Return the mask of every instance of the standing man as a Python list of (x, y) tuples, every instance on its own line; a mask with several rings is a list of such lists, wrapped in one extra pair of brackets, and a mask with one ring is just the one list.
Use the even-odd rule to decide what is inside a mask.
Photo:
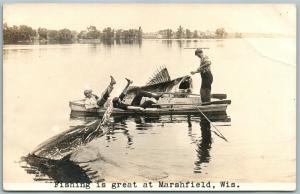
[(200, 92), (202, 102), (210, 102), (211, 98), (211, 85), (213, 81), (213, 76), (211, 72), (210, 65), (211, 67), (211, 62), (207, 56), (204, 56), (203, 51), (204, 50), (197, 48), (194, 54), (200, 58), (200, 64), (199, 68), (195, 71), (191, 71), (191, 74), (200, 73), (201, 75), (202, 80)]

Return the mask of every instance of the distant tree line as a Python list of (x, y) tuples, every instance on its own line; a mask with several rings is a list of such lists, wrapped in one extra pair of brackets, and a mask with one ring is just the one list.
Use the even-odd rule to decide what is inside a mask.
[[(206, 31), (199, 31), (195, 30), (185, 29), (180, 25), (177, 29), (178, 30), (174, 31), (171, 29), (167, 29), (159, 30), (158, 32), (158, 36), (159, 38), (172, 39), (196, 39), (201, 38), (199, 39), (208, 38), (226, 38), (228, 37), (228, 33), (226, 32), (224, 28), (217, 28), (214, 32)], [(241, 34), (237, 32), (235, 37), (241, 37)]]
[(66, 28), (58, 30), (49, 30), (45, 28), (38, 28), (37, 33), (38, 36), (36, 37), (38, 41), (44, 42), (57, 43), (71, 43), (75, 41), (76, 41), (76, 37), (77, 35), (76, 31), (72, 31)]
[(36, 31), (34, 30), (30, 27), (25, 25), (15, 26), (10, 27), (5, 23), (4, 22), (3, 29), (3, 39), (4, 43), (8, 43), (27, 42), (31, 42), (36, 35)]
[[(105, 43), (111, 43), (115, 41), (118, 43), (122, 42), (125, 43), (141, 42), (143, 38), (150, 38), (181, 39), (189, 39), (218, 38), (225, 38), (230, 37), (224, 28), (217, 28), (214, 32), (208, 31), (201, 31), (185, 29), (180, 25), (174, 32), (172, 29), (166, 29), (160, 30), (156, 33), (152, 34), (147, 33), (143, 33), (141, 26), (137, 29), (114, 29), (110, 27), (105, 27), (102, 31), (91, 25), (85, 30), (83, 30), (78, 33), (65, 28), (58, 30), (54, 30), (43, 28), (39, 28), (36, 30), (29, 26), (24, 25), (16, 26), (15, 25), (11, 27), (4, 23), (3, 32), (3, 36), (4, 44), (27, 43), (31, 43), (35, 42), (40, 43), (73, 43), (78, 41), (81, 42), (93, 42), (97, 41)], [(236, 38), (241, 38), (243, 34), (239, 33), (235, 33), (233, 36)]]
[(78, 33), (76, 31), (72, 31), (68, 29), (53, 30), (44, 28), (39, 28), (36, 30), (29, 26), (23, 25), (9, 27), (5, 22), (3, 30), (3, 38), (5, 44), (24, 43), (28, 42), (29, 43), (35, 42), (59, 43), (71, 43), (75, 42), (79, 40), (99, 40), (103, 42), (111, 42), (115, 40), (117, 41), (128, 42), (141, 41), (143, 34), (141, 26), (137, 29), (130, 29), (126, 30), (120, 29), (115, 30), (110, 27), (105, 28), (101, 31), (94, 26), (90, 26), (85, 30)]
[(86, 40), (87, 39), (99, 39), (103, 41), (104, 42), (110, 42), (115, 40), (118, 41), (130, 42), (138, 40), (136, 41), (138, 41), (142, 40), (143, 34), (142, 28), (140, 27), (137, 29), (127, 29), (129, 30), (118, 29), (116, 30), (109, 27), (103, 29), (102, 32), (99, 30), (94, 26), (90, 26), (86, 29), (88, 30), (81, 31), (78, 35), (78, 39)]

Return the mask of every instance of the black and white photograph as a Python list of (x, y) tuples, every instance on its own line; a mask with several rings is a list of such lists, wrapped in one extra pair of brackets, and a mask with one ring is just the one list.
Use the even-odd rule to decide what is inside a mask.
[(174, 3), (5, 3), (3, 10), (3, 190), (8, 191), (294, 191), (296, 187), (296, 4), (228, 4)]

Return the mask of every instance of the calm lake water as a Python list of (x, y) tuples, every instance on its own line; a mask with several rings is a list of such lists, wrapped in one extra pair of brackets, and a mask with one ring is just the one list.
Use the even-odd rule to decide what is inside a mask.
[[(4, 182), (30, 183), (35, 181), (36, 175), (27, 173), (20, 165), (21, 157), (26, 155), (49, 138), (75, 126), (88, 124), (88, 120), (70, 118), (69, 100), (83, 99), (83, 90), (90, 87), (99, 95), (109, 82), (109, 75), (114, 75), (117, 83), (112, 95), (118, 95), (126, 83), (124, 77), (132, 78), (135, 85), (143, 85), (158, 67), (164, 65), (168, 68), (171, 78), (187, 75), (198, 67), (200, 61), (194, 55), (194, 50), (185, 47), (210, 47), (204, 52), (212, 59), (212, 70), (214, 77), (212, 93), (226, 93), (232, 103), (227, 110), (232, 122), (213, 122), (229, 141), (225, 141), (211, 132), (214, 128), (196, 117), (188, 118), (183, 116), (177, 117), (166, 116), (158, 118), (137, 117), (133, 118), (115, 118), (112, 132), (102, 137), (96, 138), (84, 146), (80, 146), (69, 158), (81, 166), (86, 165), (94, 172), (93, 177), (107, 181), (137, 181), (158, 180), (175, 181), (183, 180), (214, 181), (227, 180), (252, 183), (257, 182), (294, 182), (296, 177), (296, 114), (296, 40), (287, 38), (281, 39), (260, 39), (239, 39), (188, 41), (146, 40), (139, 44), (104, 45), (100, 44), (46, 45), (14, 45), (4, 46), (3, 56), (4, 64)], [(199, 93), (200, 75), (193, 75), (194, 93)]]

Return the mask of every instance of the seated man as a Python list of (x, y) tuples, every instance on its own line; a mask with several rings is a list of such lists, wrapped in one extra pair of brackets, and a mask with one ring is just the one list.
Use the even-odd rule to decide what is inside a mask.
[[(136, 89), (136, 94), (132, 101), (130, 105), (126, 104), (122, 102), (126, 95), (129, 87), (132, 82), (132, 81), (126, 78), (127, 82), (127, 84), (123, 91), (122, 92), (119, 97), (115, 97), (112, 102), (113, 102), (113, 106), (114, 108), (118, 108), (126, 110), (144, 110), (145, 108), (152, 107), (156, 102), (150, 98), (154, 98), (156, 100), (157, 100), (162, 96), (160, 95), (152, 94), (152, 93), (144, 91), (139, 88)], [(141, 105), (142, 98), (144, 97), (148, 97), (148, 100), (145, 100)]]
[(117, 84), (116, 83), (115, 79), (111, 76), (110, 75), (111, 80), (110, 83), (104, 92), (102, 93), (101, 98), (94, 94), (93, 93), (91, 89), (88, 89), (84, 91), (85, 99), (85, 108), (88, 109), (98, 108), (103, 106), (107, 100), (109, 96), (113, 89), (113, 85)]

